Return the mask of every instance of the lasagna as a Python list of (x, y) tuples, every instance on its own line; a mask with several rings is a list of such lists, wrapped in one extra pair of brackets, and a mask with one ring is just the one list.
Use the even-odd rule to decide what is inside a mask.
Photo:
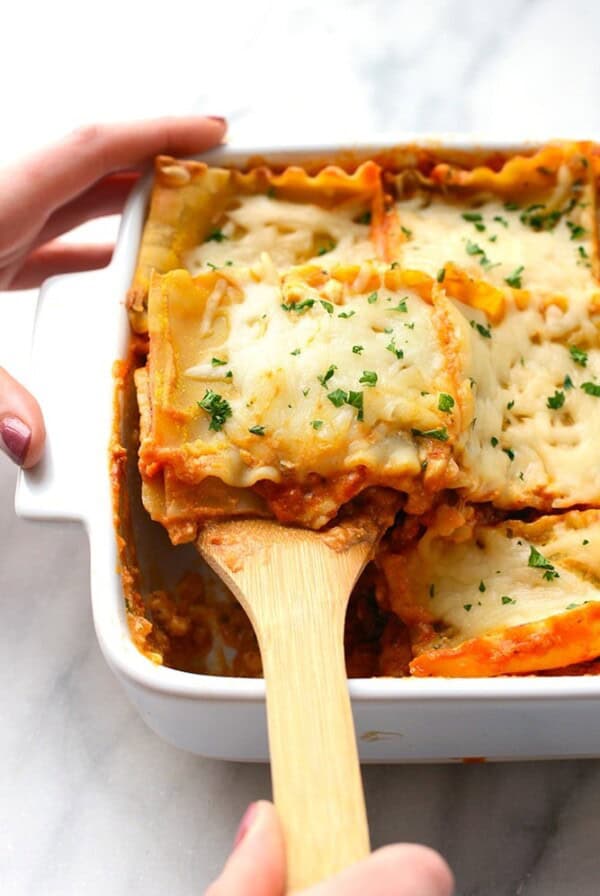
[(385, 500), (384, 489), (399, 494), (401, 510), (350, 604), (346, 641), (364, 647), (359, 618), (368, 603), (378, 620), (369, 646), (369, 674), (468, 676), (536, 673), (593, 664), (600, 651), (600, 294), (596, 207), (600, 152), (593, 144), (557, 143), (523, 154), (467, 155), (407, 147), (365, 159), (341, 159), (339, 164), (275, 169), (259, 164), (242, 171), (160, 157), (128, 307), (138, 358), (134, 377), (139, 413), (139, 466), (143, 504), (152, 519), (164, 526), (174, 546), (195, 541), (204, 522), (218, 518), (272, 516), (284, 524), (324, 530), (362, 494)]

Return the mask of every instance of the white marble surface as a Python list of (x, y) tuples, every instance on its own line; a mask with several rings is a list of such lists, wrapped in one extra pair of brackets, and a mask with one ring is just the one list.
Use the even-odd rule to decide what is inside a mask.
[[(107, 0), (95, 7), (62, 0), (35, 5), (30, 1), (3, 8), (1, 161), (82, 122), (191, 110), (231, 115), (233, 138), (313, 140), (382, 132), (467, 130), (498, 135), (600, 136), (600, 5), (582, 0), (491, 0), (312, 2), (232, 2), (129, 5)], [(3, 693), (0, 703), (0, 888), (3, 896), (134, 896), (166, 892), (174, 896), (199, 895), (224, 860), (239, 817), (249, 800), (269, 794), (268, 769), (197, 759), (161, 743), (138, 719), (102, 661), (90, 622), (87, 539), (77, 526), (32, 524), (13, 518), (14, 473), (0, 457), (0, 664)], [(600, 767), (596, 761), (488, 766), (367, 767), (365, 780), (374, 844), (413, 838), (440, 848), (455, 869), (459, 896), (592, 896), (600, 891)], [(0, 362), (18, 374), (24, 371), (34, 296), (0, 296)], [(88, 235), (115, 228), (112, 223), (88, 227)]]

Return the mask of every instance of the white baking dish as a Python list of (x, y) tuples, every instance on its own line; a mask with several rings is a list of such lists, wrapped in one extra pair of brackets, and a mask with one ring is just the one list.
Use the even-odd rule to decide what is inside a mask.
[[(39, 295), (28, 386), (40, 401), (45, 415), (48, 437), (45, 459), (35, 470), (20, 473), (16, 496), (16, 513), (28, 518), (82, 520), (89, 535), (91, 556), (91, 589), (94, 619), (100, 645), (108, 662), (149, 727), (170, 743), (199, 754), (233, 760), (264, 761), (268, 759), (264, 688), (263, 681), (190, 674), (155, 665), (138, 652), (129, 638), (117, 562), (108, 471), (108, 448), (111, 430), (113, 392), (112, 363), (125, 354), (128, 338), (128, 321), (123, 302), (133, 272), (150, 186), (148, 178), (134, 191), (123, 216), (116, 252), (109, 267), (100, 271), (56, 277), (46, 282)], [(361, 760), (368, 762), (426, 761), (592, 756), (600, 754), (600, 677), (531, 677), (508, 679), (455, 680), (433, 679), (368, 679), (349, 682)], [(288, 163), (338, 156), (340, 146), (288, 149), (223, 147), (203, 157), (214, 164), (244, 164), (251, 155)], [(392, 144), (388, 141), (350, 147), (362, 157)], [(444, 147), (469, 150), (474, 143), (464, 138), (443, 138)], [(415, 134), (393, 144), (432, 143)], [(477, 148), (506, 150), (515, 148), (477, 142)]]

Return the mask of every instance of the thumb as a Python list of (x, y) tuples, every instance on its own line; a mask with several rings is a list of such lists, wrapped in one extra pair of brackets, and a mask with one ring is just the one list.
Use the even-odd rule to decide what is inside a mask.
[(207, 890), (205, 896), (283, 896), (285, 887), (285, 857), (282, 831), (274, 807), (270, 802), (260, 801), (250, 805), (241, 822), (233, 852), (229, 858), (220, 876)]
[(0, 367), (0, 450), (4, 451), (18, 466), (31, 467), (38, 462), (42, 454), (45, 440), (45, 430), (42, 412), (36, 399), (4, 369)]

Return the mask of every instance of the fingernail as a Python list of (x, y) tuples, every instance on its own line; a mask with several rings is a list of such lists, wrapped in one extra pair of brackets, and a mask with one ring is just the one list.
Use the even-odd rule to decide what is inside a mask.
[(238, 847), (252, 826), (257, 814), (258, 808), (258, 803), (254, 802), (249, 805), (242, 818), (238, 828), (234, 842), (234, 849)]
[(225, 124), (225, 118), (220, 116), (217, 116), (209, 115), (205, 117), (212, 121), (218, 122), (220, 124)]
[(0, 422), (0, 447), (14, 462), (20, 466), (23, 464), (28, 451), (31, 439), (31, 430), (23, 421), (16, 417), (10, 416), (4, 416)]

